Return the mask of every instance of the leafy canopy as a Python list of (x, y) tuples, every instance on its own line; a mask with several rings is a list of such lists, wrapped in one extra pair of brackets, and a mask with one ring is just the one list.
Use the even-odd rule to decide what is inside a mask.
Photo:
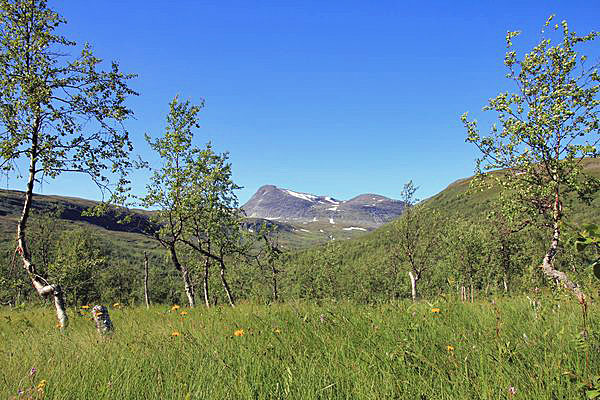
[(218, 241), (224, 245), (231, 240), (232, 233), (239, 230), (239, 216), (237, 210), (237, 198), (234, 191), (240, 188), (233, 183), (231, 176), (231, 165), (227, 162), (228, 154), (216, 154), (209, 142), (203, 149), (192, 145), (193, 129), (198, 127), (198, 114), (203, 105), (193, 105), (188, 101), (181, 102), (176, 96), (170, 103), (166, 129), (163, 136), (153, 141), (149, 136), (145, 137), (152, 148), (161, 156), (162, 166), (154, 171), (145, 197), (141, 199), (143, 207), (158, 208), (153, 221), (157, 224), (156, 236), (164, 240), (174, 243), (183, 239), (193, 237), (200, 246), (205, 240)]
[[(107, 71), (99, 70), (103, 60), (94, 56), (90, 46), (86, 43), (76, 58), (68, 57), (68, 51), (77, 44), (54, 32), (66, 21), (57, 13), (49, 9), (45, 0), (0, 0), (0, 167), (6, 171), (15, 170), (21, 157), (33, 160), (36, 166), (34, 173), (53, 178), (63, 172), (79, 172), (87, 174), (101, 188), (103, 195), (108, 191), (115, 195), (122, 194), (127, 183), (125, 176), (132, 165), (128, 156), (133, 147), (123, 123), (133, 112), (124, 104), (128, 96), (138, 94), (128, 87), (128, 80), (135, 76), (120, 72), (118, 64), (113, 62)], [(113, 175), (119, 176), (116, 187), (109, 185), (109, 178)]]
[(489, 100), (484, 110), (496, 111), (500, 127), (494, 124), (488, 136), (480, 135), (476, 121), (469, 121), (466, 112), (461, 118), (467, 130), (467, 141), (476, 145), (483, 154), (477, 161), (477, 170), (481, 172), (498, 169), (507, 169), (506, 173), (495, 175), (503, 185), (519, 195), (518, 199), (549, 218), (557, 211), (555, 205), (558, 195), (560, 214), (564, 193), (575, 192), (582, 198), (587, 199), (599, 188), (597, 180), (583, 174), (581, 164), (584, 157), (597, 157), (600, 138), (599, 107), (600, 76), (596, 64), (589, 66), (587, 57), (578, 52), (578, 48), (597, 39), (598, 33), (594, 32), (581, 36), (570, 30), (566, 21), (552, 26), (552, 17), (544, 24), (554, 36), (563, 35), (555, 45), (550, 38), (545, 38), (529, 52), (519, 59), (513, 47), (513, 40), (521, 32), (508, 32), (506, 37), (507, 51), (504, 62), (508, 70), (507, 78), (513, 81), (517, 89), (515, 93), (504, 92)]

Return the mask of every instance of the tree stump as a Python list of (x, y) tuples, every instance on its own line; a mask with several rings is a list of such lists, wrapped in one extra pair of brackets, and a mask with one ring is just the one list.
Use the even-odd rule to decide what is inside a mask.
[(94, 319), (98, 333), (101, 335), (106, 335), (111, 334), (114, 330), (114, 328), (111, 320), (106, 306), (95, 305), (92, 310), (92, 315)]

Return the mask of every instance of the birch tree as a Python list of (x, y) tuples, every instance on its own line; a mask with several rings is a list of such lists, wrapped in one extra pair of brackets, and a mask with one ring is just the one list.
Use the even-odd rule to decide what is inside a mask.
[(262, 242), (262, 246), (260, 246), (259, 251), (254, 257), (258, 266), (261, 271), (267, 268), (269, 269), (271, 286), (272, 300), (274, 302), (279, 302), (278, 276), (282, 271), (279, 266), (281, 263), (280, 259), (285, 255), (284, 250), (280, 247), (277, 226), (270, 227), (265, 223), (263, 223), (256, 233), (257, 239)]
[(226, 257), (237, 250), (240, 243), (240, 217), (235, 190), (240, 188), (233, 183), (231, 176), (231, 165), (227, 162), (228, 154), (215, 154), (210, 143), (201, 148), (193, 145), (193, 130), (198, 127), (198, 113), (203, 105), (195, 106), (188, 101), (182, 102), (176, 97), (171, 103), (164, 136), (153, 141), (147, 136), (148, 143), (161, 156), (162, 166), (154, 171), (146, 196), (142, 200), (142, 206), (158, 209), (152, 218), (154, 226), (149, 232), (169, 253), (173, 265), (181, 274), (190, 307), (195, 307), (195, 287), (191, 269), (182, 260), (178, 253), (183, 243), (194, 250), (196, 255), (204, 261), (204, 292), (205, 304), (209, 306), (208, 287), (208, 276), (211, 263), (219, 265), (220, 277), (230, 305), (234, 306), (235, 300), (226, 277)]
[[(549, 228), (548, 246), (540, 267), (545, 276), (560, 283), (573, 292), (581, 303), (585, 303), (585, 296), (579, 285), (571, 280), (566, 273), (555, 268), (554, 263), (561, 241), (561, 231), (564, 219), (568, 214), (566, 199), (575, 195), (587, 201), (600, 187), (597, 180), (583, 172), (582, 163), (586, 157), (596, 157), (598, 153), (597, 145), (600, 137), (599, 108), (600, 77), (597, 64), (589, 65), (586, 56), (579, 53), (579, 49), (597, 39), (598, 33), (594, 32), (581, 36), (570, 30), (566, 21), (554, 25), (551, 16), (546, 23), (542, 41), (520, 59), (513, 47), (513, 40), (521, 32), (508, 32), (506, 37), (507, 51), (504, 62), (508, 70), (507, 77), (513, 82), (516, 89), (514, 93), (504, 92), (491, 99), (483, 109), (497, 112), (499, 127), (494, 123), (488, 136), (481, 135), (475, 120), (469, 120), (466, 112), (461, 118), (467, 131), (467, 141), (476, 145), (483, 155), (476, 161), (479, 174), (492, 170), (505, 169), (501, 172), (485, 174), (485, 178), (496, 180), (503, 190), (510, 191), (524, 204), (528, 205), (532, 221), (538, 215), (542, 216), (542, 226)], [(552, 36), (558, 36), (558, 41), (553, 45)]]
[(461, 286), (461, 296), (463, 301), (469, 298), (473, 303), (475, 295), (475, 289), (482, 284), (484, 272), (495, 272), (489, 266), (489, 238), (487, 238), (482, 226), (472, 221), (461, 219), (454, 219), (450, 225), (449, 223), (445, 256), (450, 263), (453, 274), (458, 275)]
[(178, 244), (182, 241), (185, 230), (185, 226), (188, 215), (185, 210), (186, 196), (189, 192), (185, 186), (188, 185), (187, 170), (194, 160), (194, 151), (192, 147), (193, 129), (199, 127), (197, 115), (203, 105), (193, 105), (188, 101), (182, 102), (176, 97), (169, 103), (169, 111), (164, 135), (153, 141), (150, 136), (146, 135), (146, 140), (154, 151), (160, 156), (162, 165), (154, 171), (145, 196), (140, 199), (142, 207), (157, 209), (151, 218), (151, 225), (144, 231), (158, 241), (168, 252), (172, 265), (181, 275), (189, 306), (195, 307), (195, 292), (189, 267), (182, 263), (178, 254)]
[(518, 235), (533, 222), (527, 215), (526, 207), (519, 202), (515, 202), (514, 196), (505, 192), (501, 192), (499, 198), (493, 201), (487, 216), (487, 220), (486, 229), (489, 234), (489, 242), (487, 246), (489, 251), (492, 264), (496, 266), (496, 271), (490, 271), (490, 272), (499, 274), (498, 278), (502, 281), (502, 286), (505, 293), (509, 292), (511, 283), (515, 276), (521, 275), (523, 271), (524, 261), (522, 256), (524, 245)]
[(393, 262), (407, 265), (411, 288), (411, 296), (414, 302), (418, 297), (418, 290), (417, 285), (427, 271), (433, 266), (433, 262), (439, 250), (439, 232), (441, 219), (435, 210), (429, 209), (418, 203), (415, 195), (417, 188), (411, 180), (404, 185), (401, 197), (404, 204), (403, 214), (395, 224), (392, 232), (395, 242), (390, 255), (394, 258)]
[(183, 240), (199, 257), (204, 258), (204, 269), (203, 276), (205, 305), (209, 306), (209, 279), (210, 265), (217, 264), (221, 281), (230, 306), (235, 306), (235, 298), (227, 279), (227, 259), (232, 255), (245, 253), (246, 248), (241, 231), (241, 214), (238, 208), (238, 202), (235, 191), (241, 188), (233, 182), (232, 177), (231, 165), (228, 161), (228, 153), (218, 154), (214, 152), (209, 142), (203, 149), (194, 149), (194, 162), (190, 164), (186, 174), (188, 181), (185, 209), (187, 225), (187, 232)]
[[(105, 200), (114, 201), (121, 197), (127, 184), (126, 175), (131, 164), (128, 157), (132, 147), (129, 135), (122, 123), (133, 113), (125, 104), (127, 97), (136, 94), (127, 84), (132, 75), (123, 74), (115, 61), (106, 72), (100, 69), (102, 61), (94, 55), (90, 46), (86, 44), (76, 57), (66, 56), (76, 43), (55, 32), (65, 21), (58, 13), (48, 8), (46, 0), (0, 0), (0, 125), (0, 168), (11, 171), (23, 163), (28, 163), (23, 208), (17, 225), (16, 252), (20, 257), (24, 269), (39, 295), (53, 297), (59, 326), (64, 329), (68, 323), (63, 292), (60, 285), (48, 281), (36, 268), (27, 239), (27, 224), (31, 209), (34, 187), (42, 178), (54, 178), (64, 172), (77, 172), (87, 174), (99, 187)], [(116, 178), (116, 186), (109, 186), (109, 177)]]

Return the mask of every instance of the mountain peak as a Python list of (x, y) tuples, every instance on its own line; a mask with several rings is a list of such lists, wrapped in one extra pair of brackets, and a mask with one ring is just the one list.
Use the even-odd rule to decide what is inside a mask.
[(356, 225), (362, 227), (374, 228), (390, 221), (400, 215), (403, 209), (403, 203), (377, 194), (363, 194), (346, 201), (338, 200), (330, 196), (321, 196), (277, 187), (273, 185), (263, 185), (242, 208), (248, 217), (308, 223), (319, 222), (334, 224)]

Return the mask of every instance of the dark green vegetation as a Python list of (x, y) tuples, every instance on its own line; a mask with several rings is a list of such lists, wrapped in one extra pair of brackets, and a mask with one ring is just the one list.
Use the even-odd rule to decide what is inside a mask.
[[(511, 399), (578, 399), (593, 389), (593, 379), (599, 370), (600, 338), (595, 330), (585, 330), (580, 307), (568, 298), (530, 292), (530, 300), (524, 297), (466, 304), (441, 299), (431, 305), (404, 301), (375, 306), (360, 306), (343, 303), (308, 304), (292, 302), (285, 305), (262, 306), (243, 304), (234, 309), (225, 307), (170, 310), (169, 306), (145, 308), (111, 307), (110, 312), (117, 329), (111, 337), (99, 339), (89, 320), (89, 310), (71, 310), (71, 328), (64, 334), (47, 329), (53, 322), (51, 312), (42, 308), (15, 310), (0, 309), (0, 340), (11, 345), (0, 347), (0, 398), (13, 398), (21, 390), (33, 389), (38, 398), (58, 399), (218, 399), (237, 398), (276, 399)], [(587, 328), (598, 326), (600, 313), (596, 304), (589, 308)], [(37, 372), (30, 376), (31, 367)]]

